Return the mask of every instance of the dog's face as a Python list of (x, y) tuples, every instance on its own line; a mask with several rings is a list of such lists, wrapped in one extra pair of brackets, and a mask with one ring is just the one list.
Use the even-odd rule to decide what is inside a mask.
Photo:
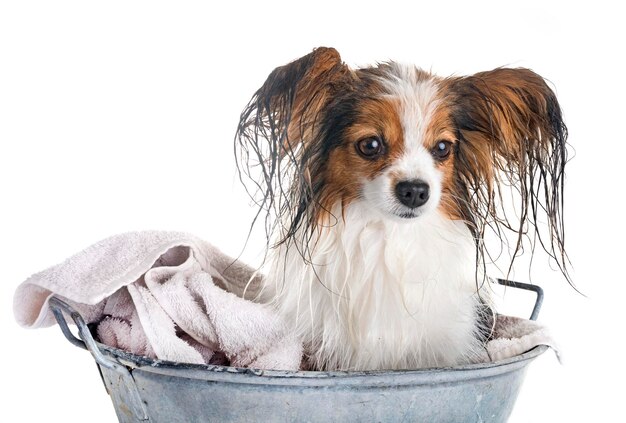
[(439, 209), (449, 216), (459, 216), (453, 202), (445, 200), (452, 194), (454, 161), (454, 153), (457, 137), (441, 80), (413, 67), (389, 64), (373, 68), (360, 69), (354, 72), (350, 89), (339, 93), (332, 99), (323, 119), (334, 123), (328, 125), (327, 136), (335, 140), (328, 155), (326, 183), (333, 187), (333, 197), (328, 199), (326, 207), (341, 200), (344, 206), (358, 199), (375, 214), (401, 221), (408, 221), (428, 212)]
[[(553, 256), (562, 251), (561, 193), (566, 152), (566, 130), (555, 95), (542, 78), (528, 69), (497, 69), (466, 77), (442, 78), (416, 68), (391, 62), (359, 69), (348, 68), (334, 49), (318, 48), (312, 53), (273, 71), (242, 114), (238, 132), (240, 171), (252, 179), (261, 192), (260, 207), (284, 220), (280, 227), (279, 242), (289, 240), (303, 227), (311, 231), (328, 223), (334, 212), (358, 201), (366, 206), (373, 216), (409, 222), (427, 213), (437, 212), (450, 219), (466, 221), (478, 241), (486, 225), (513, 226), (495, 208), (501, 179), (518, 187), (521, 195), (519, 237), (528, 222), (537, 227), (537, 210), (545, 210), (549, 226), (548, 250)], [(260, 180), (252, 175), (253, 164), (261, 168)]]

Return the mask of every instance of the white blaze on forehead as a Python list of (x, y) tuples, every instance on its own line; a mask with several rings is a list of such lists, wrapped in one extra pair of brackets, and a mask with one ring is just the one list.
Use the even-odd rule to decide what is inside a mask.
[(382, 81), (388, 96), (394, 99), (398, 105), (398, 111), (404, 135), (404, 154), (393, 167), (404, 179), (413, 179), (418, 178), (433, 182), (438, 177), (431, 154), (424, 145), (426, 130), (439, 103), (438, 93), (439, 89), (436, 82), (423, 73), (419, 73), (414, 66), (392, 63), (391, 67), (386, 76)]

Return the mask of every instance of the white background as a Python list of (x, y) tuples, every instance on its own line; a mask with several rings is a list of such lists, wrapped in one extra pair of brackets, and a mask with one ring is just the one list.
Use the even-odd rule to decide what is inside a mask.
[[(563, 108), (575, 155), (568, 166), (565, 198), (566, 242), (574, 269), (574, 282), (588, 297), (580, 296), (540, 259), (534, 268), (533, 281), (545, 287), (546, 299), (540, 320), (551, 327), (562, 346), (566, 362), (561, 366), (550, 352), (531, 365), (511, 422), (544, 422), (623, 421), (623, 398), (624, 272), (623, 177), (626, 150), (624, 132), (623, 13), (601, 1), (587, 2), (585, 8), (569, 3), (519, 2), (515, 6), (497, 2), (360, 2), (347, 7), (338, 1), (237, 4), (222, 2), (98, 2), (75, 1), (6, 2), (0, 6), (0, 256), (2, 265), (0, 382), (3, 394), (0, 420), (9, 421), (115, 422), (114, 413), (89, 354), (68, 344), (57, 327), (37, 330), (19, 329), (12, 316), (13, 289), (31, 274), (52, 265), (104, 237), (133, 229), (186, 230), (212, 242), (233, 255), (240, 251), (253, 212), (235, 176), (232, 141), (240, 110), (272, 69), (323, 45), (337, 47), (346, 63), (355, 66), (391, 59), (412, 63), (442, 75), (467, 74), (504, 65), (530, 67), (553, 83)], [(529, 306), (510, 292), (505, 295), (503, 309), (525, 310)], [(255, 240), (243, 257), (254, 262)], [(527, 280), (527, 272), (518, 266), (517, 279)]]

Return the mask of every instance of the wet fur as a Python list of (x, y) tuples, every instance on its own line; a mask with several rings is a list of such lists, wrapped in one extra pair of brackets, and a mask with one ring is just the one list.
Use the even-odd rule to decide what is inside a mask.
[[(488, 227), (500, 234), (510, 229), (516, 234), (511, 263), (522, 250), (524, 236), (537, 241), (558, 265), (568, 279), (563, 226), (563, 190), (567, 132), (556, 97), (542, 78), (528, 69), (497, 69), (465, 77), (444, 78), (391, 62), (354, 70), (344, 65), (335, 49), (319, 48), (308, 55), (273, 71), (242, 113), (235, 144), (239, 173), (259, 209), (253, 224), (263, 223), (267, 236), (274, 305), (289, 318), (302, 320), (306, 315), (307, 324), (295, 323), (308, 349), (309, 360), (314, 368), (398, 368), (449, 365), (475, 360), (480, 351), (484, 304), (485, 257), (490, 255), (483, 241)], [(403, 223), (369, 210), (360, 180), (370, 181), (390, 170), (404, 153), (402, 121), (395, 115), (397, 95), (385, 81), (400, 84), (408, 78), (412, 84), (433, 84), (436, 88), (436, 104), (429, 118), (433, 122), (421, 135), (428, 144), (442, 137), (453, 139), (452, 158), (437, 167), (441, 185), (438, 207), (426, 218), (418, 217), (403, 230), (416, 240), (401, 237)], [(405, 284), (389, 292), (389, 288), (410, 274), (397, 269), (403, 261), (381, 259), (365, 273), (357, 275), (351, 269), (366, 257), (368, 248), (354, 247), (367, 238), (368, 224), (381, 227), (377, 236), (387, 237), (392, 244), (371, 241), (381, 254), (388, 250), (402, 256), (403, 246), (418, 251), (434, 246), (435, 256), (425, 254), (410, 261), (421, 260), (436, 280), (435, 257), (451, 258), (460, 253), (462, 265), (455, 269), (467, 295), (448, 304), (447, 322), (462, 320), (472, 312), (473, 325), (448, 330), (442, 337), (455, 338), (436, 344), (436, 335), (442, 316), (419, 319), (419, 325), (394, 332), (393, 325), (416, 312), (414, 297), (433, 294)], [(364, 160), (352, 149), (355, 142), (373, 128), (384, 134), (389, 150), (385, 157), (375, 161)], [(519, 219), (511, 219), (504, 212), (500, 199), (502, 186), (517, 188)], [(380, 328), (387, 328), (390, 334), (384, 341), (368, 342), (367, 333), (381, 333)], [(459, 245), (472, 245), (461, 253), (434, 238), (438, 237)], [(427, 300), (429, 304), (447, 300), (452, 291), (440, 292)], [(411, 232), (429, 222), (443, 230)], [(362, 313), (381, 314), (388, 307), (387, 317), (377, 322)], [(333, 265), (330, 257), (346, 256), (343, 265)], [(388, 269), (390, 273), (369, 277), (378, 268)], [(450, 274), (437, 284), (453, 286)], [(414, 333), (417, 342), (407, 341), (407, 333)], [(401, 302), (406, 310), (393, 315)], [(367, 292), (368, 302), (355, 299)], [(537, 222), (547, 220), (547, 229)]]

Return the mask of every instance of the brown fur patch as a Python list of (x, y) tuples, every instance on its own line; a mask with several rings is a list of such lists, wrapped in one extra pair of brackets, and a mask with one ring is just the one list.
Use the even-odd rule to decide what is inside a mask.
[(439, 162), (435, 160), (436, 165), (438, 169), (442, 174), (442, 193), (439, 208), (440, 211), (451, 219), (461, 219), (461, 213), (458, 206), (459, 199), (458, 194), (455, 190), (454, 167), (455, 163), (455, 151), (457, 142), (456, 131), (451, 116), (451, 109), (449, 104), (445, 102), (445, 98), (439, 96), (440, 104), (432, 115), (423, 140), (424, 146), (428, 151), (432, 151), (440, 141), (446, 141), (451, 143), (451, 151), (449, 156), (444, 160)]
[[(372, 95), (365, 95), (358, 105), (355, 111), (357, 117), (355, 123), (346, 129), (341, 145), (331, 151), (329, 155), (326, 175), (318, 175), (325, 178), (326, 186), (321, 203), (324, 209), (329, 210), (333, 204), (341, 203), (343, 209), (359, 197), (363, 181), (373, 179), (378, 175), (396, 159), (401, 156), (404, 148), (404, 136), (400, 119), (397, 112), (397, 107), (390, 99), (376, 98)], [(358, 153), (356, 146), (359, 141), (371, 137), (378, 137), (384, 143), (384, 153), (379, 157), (372, 159), (365, 158)], [(328, 214), (323, 213), (323, 218)]]

